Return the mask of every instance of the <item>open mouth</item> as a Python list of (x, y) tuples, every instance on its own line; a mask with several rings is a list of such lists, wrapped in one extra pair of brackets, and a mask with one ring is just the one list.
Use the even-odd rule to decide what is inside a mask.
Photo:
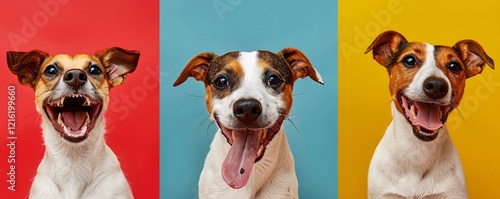
[(399, 98), (401, 100), (400, 103), (403, 108), (403, 111), (407, 119), (412, 126), (414, 135), (419, 139), (426, 142), (431, 141), (437, 138), (439, 129), (442, 128), (447, 119), (448, 116), (452, 109), (452, 105), (442, 105), (434, 103), (422, 102), (413, 100), (401, 94)]
[(221, 124), (216, 116), (215, 119), (223, 134), (226, 138), (231, 147), (222, 165), (222, 172), (223, 178), (230, 187), (237, 189), (244, 187), (248, 181), (254, 164), (260, 160), (264, 155), (267, 146), (277, 133), (278, 133), (285, 118), (283, 115), (272, 125), (273, 126), (260, 129), (230, 129), (221, 125)]
[(102, 102), (93, 100), (86, 96), (78, 94), (74, 94), (72, 95), (62, 97), (56, 100), (44, 102), (44, 110), (55, 128), (59, 133), (61, 137), (70, 142), (77, 143), (86, 139), (93, 128), (101, 110)]

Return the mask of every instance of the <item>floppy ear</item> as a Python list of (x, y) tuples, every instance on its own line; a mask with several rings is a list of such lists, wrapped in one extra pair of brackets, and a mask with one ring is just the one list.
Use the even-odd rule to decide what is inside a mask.
[(481, 45), (475, 41), (471, 40), (463, 40), (456, 43), (452, 48), (459, 54), (462, 61), (465, 65), (465, 69), (466, 77), (469, 78), (481, 73), (484, 69), (484, 65), (487, 64), (494, 70), (494, 63), (493, 59), (489, 57), (483, 49)]
[(7, 51), (7, 61), (8, 67), (13, 74), (17, 75), (19, 82), (23, 85), (29, 86), (34, 88), (36, 84), (36, 80), (41, 66), (45, 60), (49, 55), (42, 51), (37, 50), (33, 50), (28, 52), (21, 52)]
[(126, 75), (130, 73), (134, 72), (138, 64), (140, 53), (139, 51), (132, 50), (128, 50), (117, 47), (110, 47), (112, 48), (105, 49), (99, 52), (94, 55), (101, 63), (104, 66), (109, 79), (111, 86), (117, 86), (123, 84), (125, 80)]
[(206, 75), (208, 68), (210, 62), (214, 59), (218, 57), (219, 56), (211, 52), (205, 52), (199, 54), (190, 60), (176, 80), (173, 85), (174, 87), (179, 85), (186, 81), (188, 77), (192, 77), (194, 78), (198, 81), (205, 81)]
[(306, 56), (302, 52), (295, 48), (285, 48), (283, 49), (276, 54), (280, 56), (285, 59), (285, 60), (289, 65), (293, 73), (294, 81), (298, 79), (299, 78), (304, 78), (308, 76), (315, 81), (321, 84), (325, 84), (324, 83), (319, 72), (315, 69), (314, 69), (312, 65)]
[(373, 50), (373, 57), (377, 62), (383, 66), (388, 67), (391, 63), (395, 57), (396, 53), (401, 46), (408, 43), (404, 36), (399, 33), (395, 31), (386, 31), (378, 36), (367, 49), (365, 52), (365, 54)]

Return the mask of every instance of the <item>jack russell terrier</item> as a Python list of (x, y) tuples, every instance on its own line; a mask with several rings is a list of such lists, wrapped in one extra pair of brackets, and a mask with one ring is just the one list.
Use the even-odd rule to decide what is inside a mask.
[(368, 198), (467, 198), (467, 192), (461, 163), (457, 152), (451, 140), (445, 124), (448, 116), (453, 109), (457, 108), (464, 93), (466, 79), (481, 73), (486, 63), (494, 69), (494, 62), (485, 52), (479, 43), (472, 40), (464, 40), (457, 42), (453, 47), (436, 45), (420, 42), (408, 42), (403, 35), (394, 31), (387, 31), (378, 36), (368, 48), (366, 52), (372, 51), (374, 59), (388, 70), (390, 81), (389, 88), (392, 98), (392, 110), (393, 120), (387, 129), (384, 136), (376, 148), (369, 168), (368, 181)]
[(104, 113), (108, 105), (110, 88), (124, 83), (126, 75), (133, 72), (138, 64), (140, 53), (115, 47), (100, 51), (93, 56), (84, 54), (72, 56), (64, 54), (60, 54), (53, 56), (38, 50), (26, 52), (7, 52), (8, 68), (17, 76), (20, 83), (34, 89), (36, 109), (42, 117), (43, 136), (46, 150), (43, 158), (39, 166), (30, 191), (30, 198), (48, 198), (52, 199), (87, 198), (133, 198), (129, 185), (120, 167), (118, 159), (112, 151), (106, 144), (104, 139), (105, 129)]
[(309, 77), (318, 83), (323, 84), (321, 77), (304, 54), (295, 48), (286, 48), (276, 53), (261, 50), (250, 52), (230, 52), (221, 56), (207, 52), (197, 55), (189, 62), (173, 85), (178, 86), (191, 77), (204, 82), (206, 90), (206, 105), (211, 119), (218, 125), (219, 129), (213, 140), (202, 171), (199, 182), (199, 197), (216, 199), (223, 198), (238, 198), (242, 199), (259, 198), (298, 198), (298, 184), (295, 172), (294, 161), (283, 128), (283, 122), (287, 117), (292, 106), (292, 89), (295, 81), (299, 78)]

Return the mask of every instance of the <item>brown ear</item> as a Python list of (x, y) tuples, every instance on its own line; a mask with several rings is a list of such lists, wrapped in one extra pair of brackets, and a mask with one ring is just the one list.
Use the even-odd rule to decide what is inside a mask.
[(294, 81), (298, 79), (299, 78), (304, 78), (308, 76), (315, 81), (321, 84), (325, 84), (324, 83), (319, 72), (314, 69), (312, 65), (306, 56), (302, 52), (295, 48), (285, 48), (280, 51), (276, 54), (284, 58), (289, 65), (293, 73), (294, 79)]
[(465, 65), (465, 69), (466, 77), (469, 78), (481, 73), (484, 69), (484, 65), (487, 64), (494, 70), (494, 63), (493, 59), (489, 57), (483, 49), (481, 45), (475, 41), (471, 40), (463, 40), (456, 43), (452, 48), (457, 52), (458, 52), (462, 61)]
[(125, 80), (126, 75), (130, 73), (134, 72), (138, 64), (140, 53), (139, 51), (132, 50), (128, 50), (117, 47), (110, 47), (112, 48), (105, 49), (93, 55), (102, 63), (106, 70), (111, 86), (117, 86), (123, 84)]
[(208, 68), (210, 62), (214, 59), (218, 57), (219, 56), (211, 52), (205, 52), (199, 54), (190, 60), (176, 80), (173, 85), (174, 87), (179, 85), (186, 81), (188, 77), (192, 77), (194, 78), (198, 81), (205, 81), (206, 75)]
[(367, 49), (365, 52), (365, 54), (373, 50), (373, 57), (377, 62), (383, 66), (388, 67), (391, 63), (395, 57), (396, 52), (397, 52), (401, 45), (408, 43), (404, 36), (399, 33), (395, 31), (386, 31), (378, 36)]
[(18, 81), (23, 85), (29, 86), (34, 88), (36, 84), (36, 80), (39, 72), (40, 67), (48, 56), (50, 55), (42, 51), (37, 50), (33, 50), (28, 52), (21, 52), (7, 51), (7, 61), (8, 67), (12, 73), (18, 76)]

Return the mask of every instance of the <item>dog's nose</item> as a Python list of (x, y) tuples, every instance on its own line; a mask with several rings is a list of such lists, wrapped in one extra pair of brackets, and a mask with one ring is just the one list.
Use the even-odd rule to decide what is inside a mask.
[(255, 121), (260, 115), (262, 112), (262, 108), (261, 104), (258, 100), (252, 99), (245, 99), (241, 100), (237, 100), (233, 106), (233, 113), (236, 118), (240, 121), (244, 123), (247, 123)]
[(66, 72), (63, 78), (64, 82), (66, 82), (68, 85), (69, 86), (76, 90), (80, 88), (87, 80), (87, 76), (85, 72), (81, 70), (77, 69), (73, 69)]
[(442, 78), (434, 77), (428, 77), (424, 82), (423, 88), (426, 95), (431, 98), (434, 99), (440, 99), (447, 95), (448, 89), (448, 85), (446, 81)]

